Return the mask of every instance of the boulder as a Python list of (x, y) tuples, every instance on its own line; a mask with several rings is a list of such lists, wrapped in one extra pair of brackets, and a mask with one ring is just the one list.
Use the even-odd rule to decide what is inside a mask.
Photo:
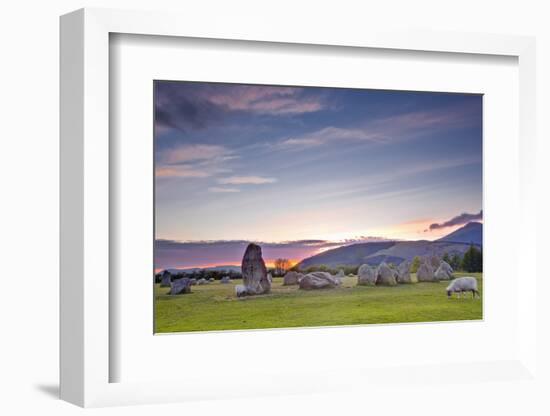
[(190, 281), (190, 285), (192, 286), (197, 284), (197, 279), (193, 278), (191, 278)]
[(440, 267), (442, 267), (445, 272), (452, 275), (452, 274), (454, 271), (452, 267), (446, 262), (441, 260)]
[(453, 273), (452, 275), (453, 270), (451, 266), (443, 260), (440, 265), (437, 269), (434, 275), (434, 277), (438, 280), (449, 280), (453, 278)]
[(247, 294), (254, 295), (266, 293), (269, 293), (271, 289), (271, 280), (267, 273), (267, 270), (262, 255), (262, 251), (260, 246), (252, 243), (248, 245), (248, 246), (244, 254), (241, 267), (243, 283), (246, 289)]
[(190, 279), (188, 278), (183, 278), (175, 280), (171, 283), (171, 288), (169, 293), (167, 294), (172, 295), (177, 295), (191, 293), (191, 288)]
[(248, 294), (245, 286), (243, 285), (236, 285), (235, 288), (235, 292), (237, 297), (242, 297), (247, 295)]
[(417, 280), (420, 282), (432, 282), (437, 281), (434, 276), (434, 272), (431, 264), (429, 261), (425, 261), (423, 262), (422, 262), (417, 271)]
[(325, 272), (313, 272), (305, 275), (299, 281), (299, 288), (301, 289), (308, 290), (330, 288), (334, 288), (340, 286), (340, 280), (329, 273)]
[(410, 263), (407, 261), (403, 261), (397, 268), (397, 275), (398, 273), (397, 279), (398, 283), (411, 283), (413, 282), (411, 277), (410, 268)]
[(376, 271), (376, 285), (380, 285), (393, 286), (397, 284), (396, 278), (397, 272), (393, 270), (383, 261), (378, 267)]
[(434, 255), (432, 255), (431, 257), (430, 255), (429, 261), (433, 270), (435, 270), (440, 266), (441, 260), (438, 256)]
[(364, 264), (359, 267), (358, 272), (358, 285), (369, 285), (374, 286), (376, 283), (376, 270), (367, 264)]
[(220, 283), (225, 284), (231, 283), (231, 280), (229, 276), (224, 276), (220, 281)]
[(203, 285), (207, 283), (207, 280), (203, 278), (202, 278), (198, 280), (197, 283), (199, 285)]
[(343, 270), (341, 269), (340, 268), (336, 276), (336, 277), (340, 278), (344, 278), (345, 276), (345, 274)]
[(297, 285), (299, 281), (300, 278), (304, 276), (302, 275), (304, 274), (293, 271), (288, 271), (285, 275), (283, 279), (283, 285), (287, 286), (288, 285)]
[(170, 287), (171, 285), (172, 276), (171, 275), (168, 271), (165, 270), (162, 274), (162, 278), (161, 280), (160, 287)]

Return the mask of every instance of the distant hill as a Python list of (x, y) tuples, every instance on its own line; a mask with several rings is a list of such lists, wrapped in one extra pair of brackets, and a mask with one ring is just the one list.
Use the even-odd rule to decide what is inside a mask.
[(360, 243), (341, 247), (323, 252), (314, 256), (305, 259), (300, 262), (298, 268), (304, 269), (310, 266), (324, 264), (328, 266), (351, 265), (361, 264), (366, 257), (379, 251), (390, 247), (396, 244), (395, 242), (392, 241), (388, 242), (376, 242)]
[(241, 272), (241, 266), (226, 265), (223, 265), (219, 266), (215, 266), (203, 268), (195, 268), (173, 269), (168, 269), (166, 270), (172, 274), (185, 273), (191, 273), (196, 272), (201, 270), (210, 271), (228, 271)]
[(438, 240), (439, 241), (460, 243), (464, 243), (468, 244), (472, 243), (478, 245), (482, 245), (483, 237), (483, 225), (478, 222), (469, 222), (469, 223), (457, 230)]
[(398, 264), (405, 260), (411, 261), (415, 256), (427, 256), (436, 255), (440, 257), (446, 253), (450, 255), (456, 254), (463, 255), (472, 243), (481, 247), (482, 237), (482, 223), (472, 222), (452, 233), (436, 241), (421, 240), (415, 241), (373, 242), (349, 245), (326, 251), (303, 260), (298, 264), (298, 268), (303, 270), (311, 266), (326, 265), (330, 267), (345, 266), (357, 266), (363, 264), (377, 265), (383, 262)]

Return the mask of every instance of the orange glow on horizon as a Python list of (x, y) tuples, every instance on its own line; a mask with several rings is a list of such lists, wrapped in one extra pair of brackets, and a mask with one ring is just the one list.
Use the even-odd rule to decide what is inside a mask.
[[(170, 269), (188, 269), (199, 268), (197, 269), (211, 268), (225, 266), (235, 266), (240, 267), (242, 262), (224, 262), (222, 263), (218, 263), (198, 265), (189, 266), (171, 267), (167, 267)], [(274, 268), (274, 263), (276, 259), (265, 259), (264, 261), (267, 268)], [(288, 259), (290, 263), (290, 267), (293, 267), (301, 261), (300, 259)], [(164, 268), (155, 268), (155, 274), (160, 272), (164, 270)]]

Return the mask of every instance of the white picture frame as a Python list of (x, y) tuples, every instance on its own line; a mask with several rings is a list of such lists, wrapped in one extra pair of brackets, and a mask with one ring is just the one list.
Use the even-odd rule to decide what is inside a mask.
[[(403, 32), (353, 28), (335, 33), (313, 25), (305, 32), (295, 27), (260, 24), (250, 21), (235, 26), (230, 22), (219, 20), (206, 27), (188, 15), (100, 9), (83, 9), (61, 17), (61, 318), (60, 358), (61, 362), (61, 398), (83, 407), (209, 399), (213, 393), (190, 388), (185, 382), (112, 382), (111, 364), (119, 358), (110, 347), (110, 311), (114, 308), (109, 276), (113, 268), (109, 250), (111, 218), (110, 171), (114, 162), (110, 157), (109, 68), (109, 36), (114, 33), (259, 42), (277, 42), (282, 44), (327, 45), (343, 48), (375, 48), (389, 50), (427, 51), (446, 54), (501, 55), (518, 58), (519, 90), (520, 190), (517, 253), (519, 262), (528, 255), (521, 241), (536, 241), (536, 217), (531, 214), (536, 208), (535, 169), (535, 40), (528, 37), (459, 33)], [(487, 378), (494, 381), (500, 377), (512, 385), (527, 380), (537, 384), (536, 290), (537, 270), (535, 261), (527, 261), (524, 269), (526, 282), (517, 293), (517, 317), (519, 324), (517, 356), (495, 362), (480, 362), (458, 365), (452, 361), (415, 367), (407, 372), (420, 380), (432, 384), (440, 372), (451, 371), (457, 381), (476, 384)], [(273, 385), (283, 386), (275, 391), (248, 384), (246, 394), (232, 390), (215, 397), (237, 397), (241, 395), (291, 394), (340, 390), (345, 386), (403, 377), (399, 370), (382, 368), (365, 373), (344, 368), (331, 370), (328, 383), (316, 374), (272, 374)]]

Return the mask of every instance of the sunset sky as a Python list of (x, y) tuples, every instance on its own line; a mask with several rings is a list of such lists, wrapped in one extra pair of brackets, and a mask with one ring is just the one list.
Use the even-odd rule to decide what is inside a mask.
[(155, 268), (190, 267), (239, 263), (247, 241), (262, 242), (266, 260), (282, 256), (297, 260), (339, 245), (376, 238), (417, 240), (439, 238), (471, 220), (481, 220), (482, 196), (482, 96), (473, 95), (324, 88), (305, 88), (157, 81), (155, 85), (155, 113), (156, 235)]

